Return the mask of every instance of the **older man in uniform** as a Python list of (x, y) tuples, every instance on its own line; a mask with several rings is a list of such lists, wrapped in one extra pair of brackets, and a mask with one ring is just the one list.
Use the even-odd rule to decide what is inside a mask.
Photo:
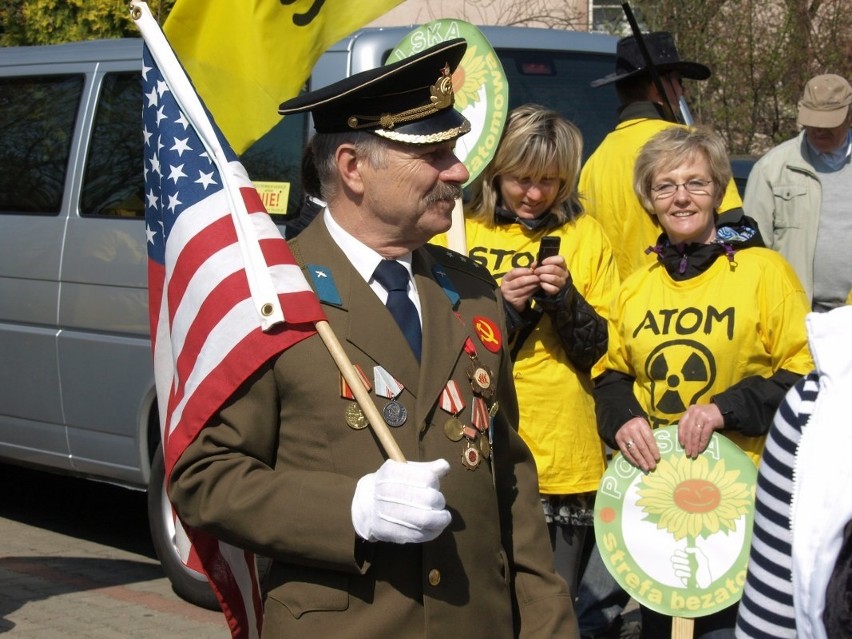
[(453, 152), (454, 141), (471, 125), (454, 110), (451, 75), (466, 49), (463, 40), (450, 40), (395, 64), (369, 71), (282, 104), (280, 113), (312, 112), (317, 132), (311, 145), (327, 207), (290, 245), (314, 287), (330, 323), (408, 462), (389, 460), (319, 337), (305, 339), (272, 361), (248, 381), (181, 456), (171, 477), (170, 496), (186, 524), (272, 559), (262, 637), (409, 638), (551, 638), (579, 636), (566, 584), (556, 575), (540, 506), (534, 462), (516, 431), (517, 412), (499, 290), (486, 270), (464, 257), (425, 243), (450, 227), (452, 206), (469, 174)]

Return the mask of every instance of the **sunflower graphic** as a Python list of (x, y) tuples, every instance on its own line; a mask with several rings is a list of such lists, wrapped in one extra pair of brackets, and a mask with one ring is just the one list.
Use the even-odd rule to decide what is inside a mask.
[[(724, 459), (719, 460), (711, 467), (706, 455), (693, 460), (683, 455), (675, 455), (661, 461), (654, 472), (644, 477), (638, 488), (639, 499), (635, 502), (645, 515), (645, 520), (656, 525), (657, 529), (668, 531), (677, 542), (685, 538), (687, 550), (697, 553), (695, 541), (698, 537), (703, 539), (720, 532), (727, 534), (735, 531), (738, 520), (747, 515), (753, 501), (753, 486), (741, 480), (740, 471), (727, 469)], [(691, 584), (697, 583), (692, 574)], [(694, 564), (693, 569), (698, 571), (698, 566)]]
[(469, 105), (478, 103), (478, 88), (486, 84), (488, 72), (485, 63), (485, 57), (479, 54), (475, 45), (469, 45), (463, 58), (453, 75), (453, 87), (456, 109), (463, 112)]
[(699, 456), (695, 461), (681, 454), (661, 461), (654, 472), (644, 478), (638, 490), (640, 498), (637, 503), (646, 515), (646, 520), (656, 524), (658, 529), (665, 529), (678, 541), (685, 537), (704, 538), (721, 531), (727, 533), (735, 530), (737, 520), (746, 515), (753, 500), (752, 489), (746, 482), (740, 481), (740, 471), (727, 469), (724, 459), (718, 461), (711, 470), (706, 456)]

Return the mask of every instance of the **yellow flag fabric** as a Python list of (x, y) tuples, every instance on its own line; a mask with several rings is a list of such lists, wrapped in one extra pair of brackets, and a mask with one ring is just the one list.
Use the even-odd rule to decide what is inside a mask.
[(317, 59), (330, 45), (380, 16), (398, 4), (400, 0), (249, 0), (177, 0), (164, 25), (164, 31), (200, 95), (233, 149), (239, 154), (267, 132), (281, 119), (276, 110), (279, 104), (299, 93)]

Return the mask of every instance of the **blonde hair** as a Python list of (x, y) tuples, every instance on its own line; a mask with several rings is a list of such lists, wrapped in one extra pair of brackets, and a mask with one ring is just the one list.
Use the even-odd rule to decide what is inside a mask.
[(709, 162), (710, 178), (714, 185), (714, 208), (718, 207), (722, 200), (728, 184), (733, 176), (724, 140), (709, 127), (700, 125), (690, 128), (675, 125), (654, 135), (641, 149), (635, 163), (633, 186), (642, 206), (650, 213), (654, 213), (653, 183), (655, 176), (661, 172), (673, 169), (687, 163), (699, 153)]
[(560, 184), (551, 211), (561, 223), (572, 219), (582, 211), (577, 189), (582, 157), (583, 136), (577, 127), (556, 112), (534, 104), (527, 104), (511, 110), (494, 158), (470, 186), (469, 190), (471, 197), (468, 209), (472, 217), (490, 225), (494, 225), (494, 212), (499, 200), (499, 181), (502, 176), (509, 175), (529, 177), (537, 180), (546, 177), (554, 177), (550, 173), (555, 165)]

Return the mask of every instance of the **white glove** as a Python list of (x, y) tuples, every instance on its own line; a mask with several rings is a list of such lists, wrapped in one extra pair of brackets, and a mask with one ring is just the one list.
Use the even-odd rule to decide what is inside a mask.
[(356, 534), (368, 541), (381, 541), (397, 543), (420, 543), (430, 541), (437, 537), (451, 521), (451, 515), (445, 508), (445, 499), (439, 489), (439, 481), (451, 468), (444, 458), (429, 462), (399, 462), (391, 460), (386, 461), (377, 472), (366, 475), (358, 481), (352, 503), (352, 519)]

